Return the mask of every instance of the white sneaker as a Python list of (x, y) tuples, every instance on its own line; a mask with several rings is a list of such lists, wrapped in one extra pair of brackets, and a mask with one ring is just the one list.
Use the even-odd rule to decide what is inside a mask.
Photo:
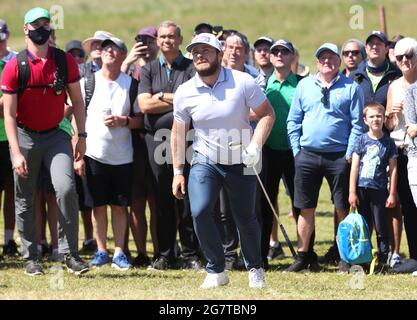
[(252, 288), (264, 288), (267, 286), (265, 280), (264, 269), (262, 268), (257, 269), (253, 268), (249, 271), (249, 287)]
[(207, 275), (204, 281), (200, 287), (204, 289), (213, 288), (221, 286), (226, 285), (229, 283), (229, 279), (226, 273), (224, 271), (220, 273), (207, 273)]
[(390, 267), (393, 268), (398, 265), (401, 264), (401, 259), (399, 255), (397, 254), (393, 254), (390, 261)]

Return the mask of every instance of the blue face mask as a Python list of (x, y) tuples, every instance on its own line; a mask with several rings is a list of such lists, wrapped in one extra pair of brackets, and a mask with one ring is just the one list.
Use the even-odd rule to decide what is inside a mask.
[(29, 30), (28, 36), (32, 41), (33, 42), (38, 45), (42, 45), (46, 43), (50, 37), (51, 31), (46, 29), (42, 26), (40, 26), (40, 27), (34, 30)]

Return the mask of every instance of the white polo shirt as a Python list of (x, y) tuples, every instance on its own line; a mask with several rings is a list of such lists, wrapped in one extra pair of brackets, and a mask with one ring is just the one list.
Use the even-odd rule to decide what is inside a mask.
[(203, 82), (197, 72), (192, 79), (179, 86), (174, 96), (174, 117), (176, 121), (188, 124), (192, 121), (195, 132), (193, 148), (216, 163), (231, 165), (241, 163), (241, 150), (237, 149), (233, 150), (229, 149), (229, 142), (240, 143), (244, 146), (249, 144), (253, 132), (249, 122), (249, 110), (257, 108), (266, 100), (266, 96), (250, 75), (239, 71), (222, 67), (219, 77), (214, 86), (210, 87)]
[[(131, 81), (131, 77), (121, 72), (118, 78), (114, 81), (109, 81), (103, 78), (101, 70), (95, 73), (95, 86), (94, 93), (87, 110), (86, 127), (86, 131), (88, 135), (86, 141), (87, 146), (86, 155), (104, 164), (117, 165), (125, 164), (133, 162), (133, 151), (131, 139), (131, 131), (127, 126), (117, 127), (108, 127), (104, 125), (103, 116), (103, 109), (108, 108), (112, 109), (112, 115), (127, 116), (130, 112), (130, 101), (129, 92)], [(82, 88), (83, 98), (85, 98), (84, 85), (84, 77), (80, 83)], [(134, 113), (139, 112), (138, 104), (136, 99), (134, 106)]]

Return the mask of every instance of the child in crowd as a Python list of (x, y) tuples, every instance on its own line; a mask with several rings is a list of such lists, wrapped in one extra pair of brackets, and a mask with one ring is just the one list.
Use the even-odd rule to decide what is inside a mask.
[[(369, 227), (371, 233), (374, 225), (376, 230), (378, 251), (378, 260), (380, 264), (384, 264), (388, 263), (390, 236), (389, 222), (386, 209), (394, 207), (396, 202), (397, 186), (397, 151), (394, 141), (382, 130), (385, 114), (385, 108), (377, 102), (371, 102), (365, 106), (363, 113), (365, 124), (369, 127), (369, 131), (363, 134), (357, 141), (354, 150), (350, 175), (349, 202), (352, 207), (358, 207), (359, 211), (364, 217)], [(390, 183), (388, 192), (387, 187), (388, 183), (387, 166), (389, 166), (389, 171)]]

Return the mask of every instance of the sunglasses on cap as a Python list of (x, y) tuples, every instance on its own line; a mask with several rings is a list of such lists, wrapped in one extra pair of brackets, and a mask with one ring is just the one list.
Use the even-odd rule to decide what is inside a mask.
[(397, 55), (396, 56), (396, 60), (399, 62), (403, 61), (404, 56), (407, 60), (411, 60), (415, 55), (414, 53), (407, 53), (409, 54)]
[(360, 50), (347, 50), (342, 52), (343, 56), (347, 57), (351, 54), (353, 56), (358, 56), (360, 54)]

